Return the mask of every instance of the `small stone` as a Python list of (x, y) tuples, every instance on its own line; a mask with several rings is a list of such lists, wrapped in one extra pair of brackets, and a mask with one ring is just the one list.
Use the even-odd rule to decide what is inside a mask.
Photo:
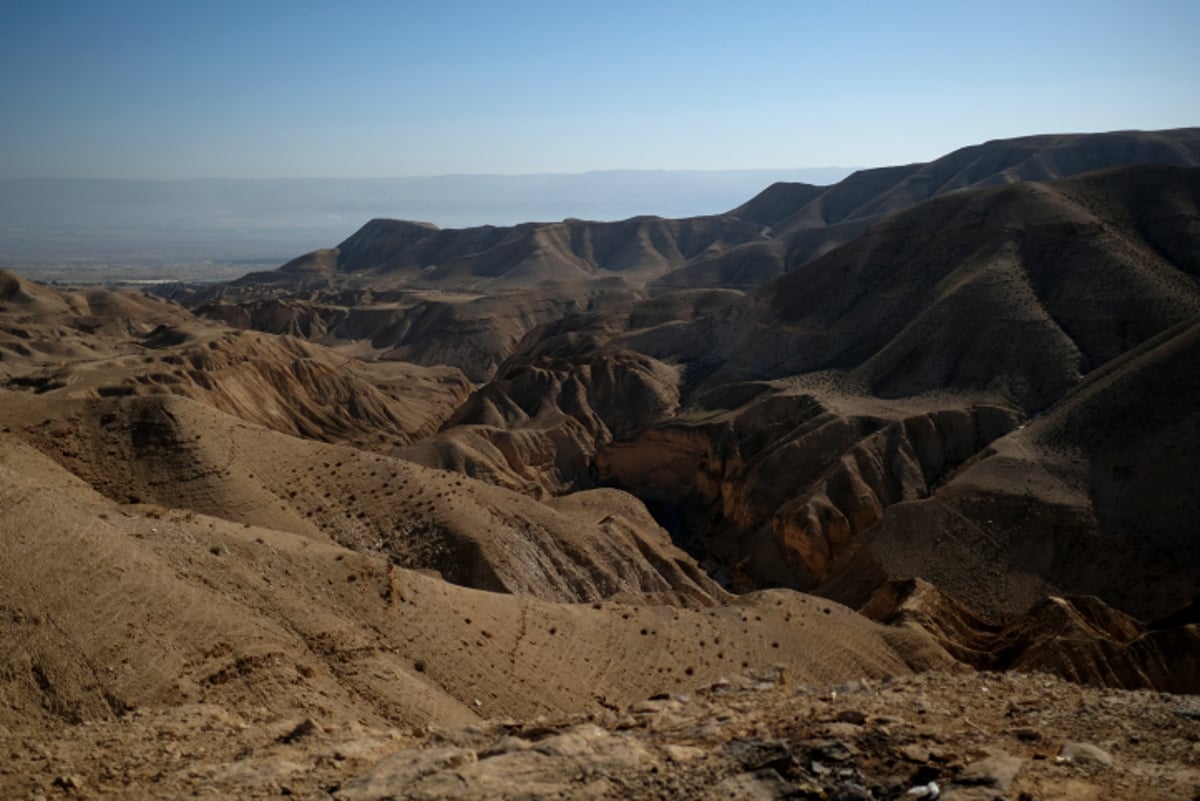
[(310, 718), (306, 718), (287, 733), (278, 739), (281, 744), (289, 744), (318, 733), (321, 730), (318, 724)]
[(864, 787), (856, 783), (851, 782), (847, 782), (838, 786), (834, 791), (830, 797), (831, 801), (875, 801), (873, 794)]
[(784, 771), (794, 762), (792, 753), (784, 743), (777, 741), (768, 741), (755, 738), (736, 740), (728, 744), (725, 750), (727, 755), (738, 762), (744, 770), (749, 771), (766, 768)]
[(990, 756), (968, 764), (955, 779), (955, 783), (960, 785), (993, 787), (1006, 793), (1023, 764), (1022, 760), (1002, 752), (998, 752)]
[(916, 786), (910, 789), (905, 793), (905, 797), (913, 799), (916, 801), (936, 801), (940, 795), (940, 788), (936, 781), (932, 781), (926, 784)]
[(1067, 742), (1062, 745), (1058, 756), (1075, 764), (1111, 767), (1114, 760), (1110, 753), (1090, 743)]
[(861, 726), (865, 724), (866, 720), (866, 715), (860, 711), (847, 709), (840, 712), (837, 716), (837, 720), (841, 722)]
[(855, 740), (863, 734), (861, 724), (848, 723), (839, 721), (825, 724), (818, 732), (822, 738), (833, 740)]
[(669, 760), (676, 763), (686, 763), (702, 757), (705, 753), (702, 749), (691, 746), (669, 744), (664, 746), (664, 752)]
[(834, 762), (844, 762), (855, 756), (859, 752), (853, 746), (836, 740), (818, 740), (805, 743), (810, 749), (814, 758)]
[(83, 786), (83, 782), (82, 778), (76, 775), (64, 775), (56, 777), (52, 783), (56, 787), (70, 791), (77, 791), (81, 790)]

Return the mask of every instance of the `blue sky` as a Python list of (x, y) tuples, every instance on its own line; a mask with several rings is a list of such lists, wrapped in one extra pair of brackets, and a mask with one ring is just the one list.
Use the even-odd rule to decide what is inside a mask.
[(971, 2), (624, 2), (285, 2), (242, 0), (0, 0), (0, 177), (66, 176), (135, 178), (369, 176), (565, 172), (614, 169), (734, 169), (838, 165), (873, 166), (926, 160), (986, 139), (1045, 132), (1168, 128), (1200, 124), (1200, 2)]

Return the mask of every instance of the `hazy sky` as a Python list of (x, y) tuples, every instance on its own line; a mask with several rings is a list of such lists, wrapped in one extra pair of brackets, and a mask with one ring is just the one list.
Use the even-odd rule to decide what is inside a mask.
[(608, 169), (719, 169), (840, 165), (873, 166), (926, 160), (986, 139), (1034, 133), (1200, 125), (1200, 1), (1040, 2), (705, 2), (571, 2), (451, 2), (324, 2), (249, 0), (0, 0), (0, 177), (67, 176), (151, 178), (210, 177), (388, 176), (463, 173), (577, 172)]

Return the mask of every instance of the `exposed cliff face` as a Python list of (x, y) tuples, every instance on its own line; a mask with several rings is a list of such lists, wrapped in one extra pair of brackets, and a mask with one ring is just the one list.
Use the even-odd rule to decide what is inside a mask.
[(675, 422), (605, 447), (595, 457), (599, 476), (640, 495), (679, 507), (686, 527), (718, 564), (728, 569), (735, 586), (779, 585), (805, 589), (821, 584), (858, 549), (861, 536), (881, 519), (887, 506), (926, 495), (954, 469), (1017, 423), (1013, 411), (987, 404), (954, 406), (917, 414), (880, 406), (870, 411), (822, 401), (810, 393), (767, 393), (735, 410), (691, 423)]

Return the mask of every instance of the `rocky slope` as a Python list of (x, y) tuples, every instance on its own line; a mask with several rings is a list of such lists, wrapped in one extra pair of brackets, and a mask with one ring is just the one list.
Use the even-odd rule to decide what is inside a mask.
[(618, 491), (597, 492), (587, 498), (564, 498), (547, 505), (471, 479), (347, 446), (334, 446), (281, 434), (246, 423), (184, 398), (159, 397), (64, 401), (7, 398), (5, 406), (10, 431), (114, 501), (199, 513), (373, 552), (400, 566), (437, 571), (447, 581), (488, 590), (520, 593), (558, 600), (589, 601), (626, 592), (672, 592), (708, 603), (721, 591), (677, 549), (642, 508)]
[[(873, 531), (855, 569), (868, 573), (923, 576), (981, 611), (1000, 614), (1020, 610), (1048, 594), (1091, 594), (1149, 621), (1191, 604), (1198, 590), (1195, 545), (1196, 521), (1200, 519), (1193, 467), (1200, 455), (1198, 416), (1191, 401), (1200, 387), (1194, 366), (1200, 328), (1192, 321), (1165, 333), (1096, 372), (1055, 407), (1029, 425), (993, 443), (930, 497), (892, 507)], [(831, 595), (858, 603), (862, 587), (845, 583), (829, 588)]]
[(0, 789), (13, 796), (68, 793), (89, 797), (133, 799), (213, 795), (254, 799), (288, 796), (317, 801), (382, 801), (386, 799), (625, 799), (835, 799), (839, 801), (1045, 799), (1060, 801), (1131, 798), (1165, 801), (1192, 797), (1200, 787), (1197, 755), (1200, 709), (1195, 699), (1084, 688), (1042, 676), (931, 673), (888, 680), (809, 685), (781, 670), (734, 674), (688, 693), (663, 694), (585, 716), (550, 715), (531, 721), (500, 719), (462, 727), (398, 728), (318, 718), (290, 718), (267, 724), (207, 704), (138, 711), (120, 719), (58, 729), (19, 741), (17, 732), (0, 736), (15, 756), (0, 772)]
[(1061, 182), (1023, 184), (949, 195), (887, 218), (847, 245), (796, 268), (758, 294), (758, 307), (737, 336), (717, 347), (725, 363), (709, 379), (709, 384), (837, 370), (874, 395), (894, 398), (944, 390), (972, 390), (1005, 397), (1028, 411), (1040, 411), (1059, 398), (1088, 372), (1200, 311), (1200, 265), (1195, 256), (1200, 227), (1200, 169), (1145, 168), (1098, 173)]
[[(448, 365), (461, 369), (474, 381), (487, 381), (533, 327), (593, 308), (625, 304), (644, 295), (643, 291), (619, 278), (580, 283), (548, 282), (536, 288), (492, 292), (462, 291), (319, 288), (298, 296), (289, 289), (251, 285), (246, 289), (230, 286), (183, 290), (173, 293), (200, 315), (234, 327), (302, 337), (368, 360), (398, 360), (431, 366)], [(378, 279), (386, 286), (389, 279)]]
[(639, 494), (677, 511), (681, 524), (710, 562), (724, 566), (733, 587), (745, 588), (763, 584), (809, 589), (821, 586), (850, 562), (866, 533), (879, 522), (890, 505), (926, 497), (960, 465), (1015, 425), (1015, 413), (1001, 406), (983, 404), (895, 405), (763, 386), (760, 395), (732, 409), (720, 409), (717, 397), (709, 396), (712, 406), (692, 405), (682, 417), (606, 447), (597, 454), (596, 465), (600, 480), (624, 487), (636, 487)]

